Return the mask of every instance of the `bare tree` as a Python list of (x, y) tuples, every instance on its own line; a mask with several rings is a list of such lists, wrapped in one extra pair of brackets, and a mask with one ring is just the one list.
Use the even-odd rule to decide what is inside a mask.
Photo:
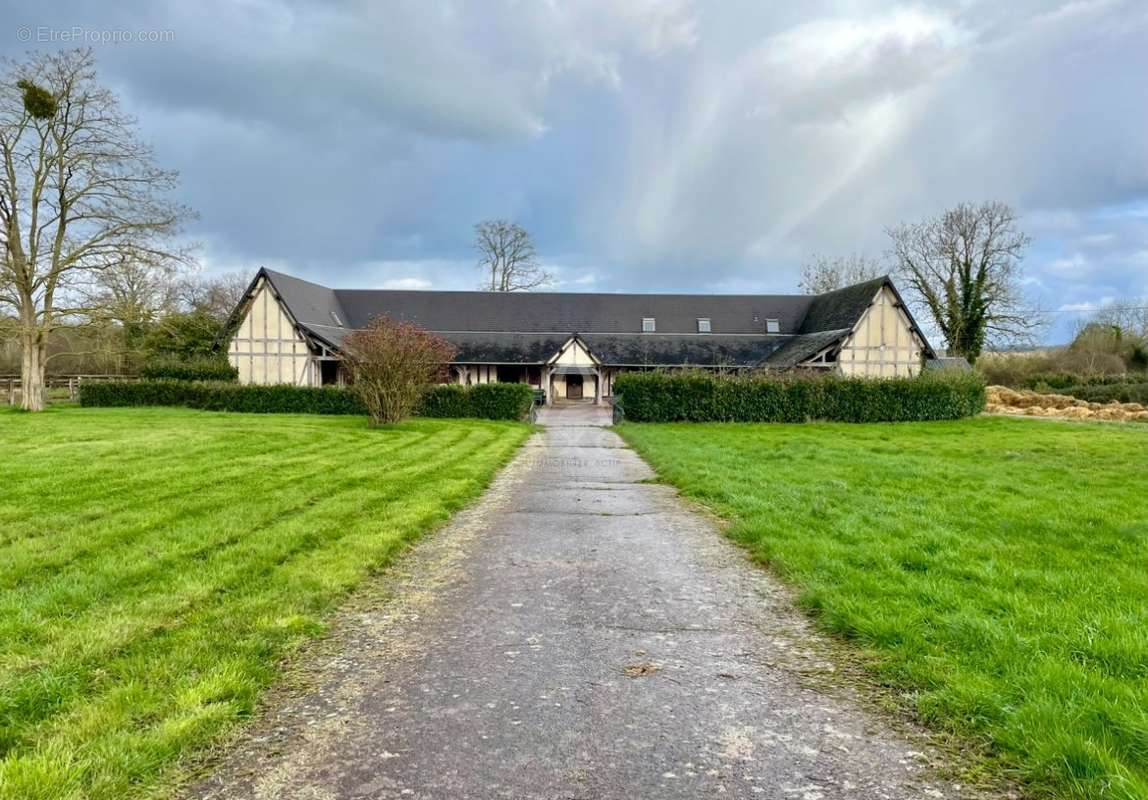
[(203, 313), (219, 319), (223, 323), (229, 317), (244, 295), (250, 283), (250, 277), (241, 273), (233, 272), (210, 276), (191, 276), (177, 283), (174, 289), (177, 306), (183, 310)]
[(93, 277), (92, 285), (83, 295), (93, 318), (110, 321), (126, 327), (148, 325), (176, 307), (180, 275), (175, 264), (153, 264), (127, 260), (107, 266)]
[(829, 257), (821, 254), (815, 254), (802, 265), (802, 276), (798, 286), (807, 294), (821, 294), (881, 277), (887, 272), (879, 260), (860, 254), (855, 253), (848, 256)]
[(888, 229), (899, 283), (916, 302), (927, 310), (953, 352), (975, 362), (987, 343), (1002, 344), (1029, 341), (1039, 324), (1038, 316), (1027, 312), (1020, 289), (1020, 262), (1031, 239), (1017, 227), (1018, 217), (1011, 207), (998, 201), (978, 204), (963, 203), (937, 217)]
[(151, 150), (135, 137), (135, 121), (121, 110), (117, 97), (98, 82), (90, 50), (34, 54), (21, 62), (3, 61), (0, 76), (0, 313), (11, 309), (22, 352), (23, 408), (42, 410), (47, 336), (54, 330), (88, 316), (92, 309), (84, 297), (101, 271), (127, 263), (158, 267), (185, 256), (169, 244), (189, 211), (167, 199), (167, 193), (177, 185), (177, 174), (154, 166)]
[(509, 292), (536, 289), (553, 283), (553, 275), (542, 268), (538, 263), (534, 244), (528, 232), (515, 223), (504, 220), (492, 220), (475, 224), (475, 248), (479, 254), (478, 266), (489, 278), (484, 278), (479, 288), (490, 291)]
[(1094, 312), (1090, 322), (1103, 324), (1115, 329), (1124, 337), (1133, 337), (1148, 341), (1148, 297), (1125, 299), (1109, 305), (1102, 306)]

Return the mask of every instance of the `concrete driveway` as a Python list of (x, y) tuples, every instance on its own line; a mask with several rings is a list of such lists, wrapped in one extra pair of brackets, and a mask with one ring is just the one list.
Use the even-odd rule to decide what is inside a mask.
[(416, 548), (389, 578), (393, 599), (344, 615), (324, 655), (312, 658), (311, 690), (270, 710), (193, 796), (216, 798), (649, 798), (913, 798), (958, 796), (957, 787), (931, 779), (923, 749), (864, 709), (836, 677), (823, 647), (776, 583), (667, 487), (646, 482), (651, 470), (605, 425), (609, 409), (577, 406), (545, 412), (546, 430), (534, 437), (480, 502)]

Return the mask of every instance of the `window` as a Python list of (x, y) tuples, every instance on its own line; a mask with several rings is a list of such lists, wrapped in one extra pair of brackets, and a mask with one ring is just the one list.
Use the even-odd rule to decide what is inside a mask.
[(656, 323), (655, 318), (643, 318), (642, 323), (642, 332), (656, 332)]
[(767, 333), (780, 333), (780, 327), (779, 320), (766, 318), (766, 329)]
[(698, 333), (711, 333), (711, 322), (710, 318), (698, 318), (697, 323)]

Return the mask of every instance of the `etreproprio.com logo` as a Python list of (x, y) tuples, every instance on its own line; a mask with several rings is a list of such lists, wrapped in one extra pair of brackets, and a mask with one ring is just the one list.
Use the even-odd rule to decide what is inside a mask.
[(75, 26), (68, 28), (58, 28), (47, 26), (22, 26), (17, 29), (16, 37), (21, 43), (93, 45), (136, 43), (161, 43), (175, 41), (175, 31), (168, 29), (143, 29), (89, 28), (81, 26)]

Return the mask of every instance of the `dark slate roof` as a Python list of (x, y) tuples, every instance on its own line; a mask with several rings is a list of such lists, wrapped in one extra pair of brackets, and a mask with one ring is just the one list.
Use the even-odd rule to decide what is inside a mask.
[(460, 333), (451, 332), (439, 334), (458, 349), (454, 363), (542, 364), (551, 359), (569, 339), (570, 335), (510, 333), (470, 332)]
[(762, 365), (771, 369), (788, 369), (812, 357), (824, 349), (833, 345), (845, 338), (852, 328), (843, 329), (814, 332), (788, 337), (784, 344), (776, 350), (764, 361)]
[(968, 372), (972, 372), (972, 366), (965, 357), (939, 357), (925, 361), (925, 368), (932, 370), (954, 370)]
[(812, 301), (798, 332), (803, 334), (823, 331), (851, 329), (870, 305), (883, 285), (890, 281), (886, 276), (812, 297)]
[(622, 366), (720, 365), (747, 367), (757, 366), (790, 337), (771, 335), (705, 335), (639, 334), (586, 334), (580, 335), (590, 352), (604, 364)]
[(415, 322), (428, 330), (548, 333), (642, 333), (642, 318), (655, 317), (658, 333), (697, 334), (697, 319), (710, 318), (712, 334), (764, 334), (766, 319), (778, 319), (781, 333), (796, 333), (813, 298), (801, 295), (724, 295), (465, 292), (461, 291), (333, 290), (269, 270), (263, 271), (293, 309), (297, 302), (303, 311), (298, 317), (301, 322), (331, 324), (330, 311), (337, 313), (346, 327), (365, 327), (373, 317), (384, 316)]
[(284, 301), (297, 322), (309, 326), (331, 326), (342, 327), (348, 325), (348, 320), (340, 305), (338, 294), (335, 290), (291, 276), (269, 270), (264, 270), (274, 289)]
[[(887, 277), (821, 295), (724, 295), (460, 292), (369, 290), (335, 290), (265, 268), (259, 273), (267, 278), (305, 332), (337, 348), (348, 332), (381, 315), (414, 322), (443, 336), (458, 348), (457, 363), (546, 363), (572, 335), (578, 335), (601, 363), (615, 365), (711, 365), (789, 367), (842, 339), (869, 306)], [(656, 333), (642, 333), (642, 319), (655, 318)], [(766, 319), (779, 320), (779, 334), (765, 334)], [(710, 319), (711, 334), (697, 333), (698, 318)]]

